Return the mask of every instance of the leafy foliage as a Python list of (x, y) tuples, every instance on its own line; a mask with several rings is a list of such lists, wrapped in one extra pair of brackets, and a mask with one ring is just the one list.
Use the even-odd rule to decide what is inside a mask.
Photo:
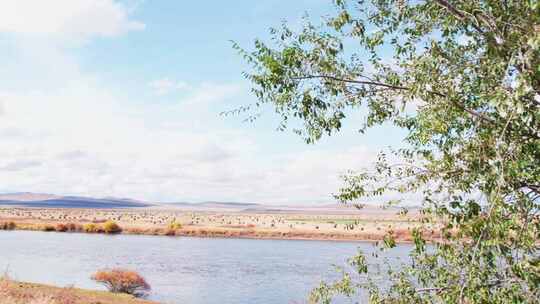
[[(372, 282), (362, 254), (355, 258), (356, 276), (344, 272), (343, 280), (330, 284), (324, 284), (313, 293), (312, 301), (328, 304), (334, 295), (356, 296), (350, 289), (365, 289), (372, 303), (537, 303), (540, 299), (540, 218), (539, 214), (540, 192), (540, 1), (442, 0), (417, 1), (397, 0), (350, 1), (335, 0), (336, 12), (316, 25), (306, 16), (302, 30), (292, 31), (285, 22), (279, 29), (272, 29), (273, 38), (270, 44), (257, 40), (253, 52), (234, 46), (254, 68), (245, 75), (253, 84), (258, 101), (251, 110), (270, 104), (282, 119), (281, 129), (287, 128), (291, 121), (303, 126), (293, 129), (310, 143), (339, 131), (350, 112), (367, 109), (364, 122), (358, 128), (362, 132), (376, 125), (390, 123), (407, 131), (405, 148), (381, 154), (372, 172), (352, 172), (345, 177), (345, 185), (336, 197), (345, 204), (391, 192), (422, 194), (426, 219), (440, 225), (443, 236), (428, 250), (421, 230), (415, 232), (415, 248), (412, 253), (413, 264), (391, 273), (389, 287)], [(396, 246), (390, 234), (384, 242), (388, 247)]]

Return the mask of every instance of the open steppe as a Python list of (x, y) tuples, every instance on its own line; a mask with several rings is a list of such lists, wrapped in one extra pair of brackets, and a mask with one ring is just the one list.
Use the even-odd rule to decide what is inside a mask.
[[(83, 231), (82, 226), (91, 223), (99, 224), (108, 221), (113, 221), (122, 227), (122, 233), (133, 234), (212, 237), (232, 237), (282, 239), (347, 240), (380, 240), (391, 230), (397, 241), (410, 241), (412, 229), (420, 226), (420, 215), (414, 211), (402, 216), (397, 209), (382, 209), (374, 207), (368, 207), (360, 210), (352, 208), (286, 209), (253, 210), (234, 207), (228, 208), (207, 208), (203, 210), (195, 210), (183, 207), (167, 206), (146, 208), (110, 209), (45, 208), (7, 207), (0, 208), (0, 223), (15, 223), (15, 229), (31, 230), (62, 231), (61, 226), (69, 224), (80, 228), (70, 230)], [(425, 235), (433, 237), (438, 237), (436, 226), (423, 226)], [(171, 223), (180, 223), (177, 227), (171, 228)]]

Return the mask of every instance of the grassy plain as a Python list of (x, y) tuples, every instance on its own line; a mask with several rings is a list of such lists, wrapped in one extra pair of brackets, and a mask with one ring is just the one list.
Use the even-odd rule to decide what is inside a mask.
[[(205, 211), (182, 210), (175, 208), (101, 209), (55, 209), (11, 208), (0, 208), (0, 226), (4, 223), (15, 223), (16, 229), (66, 232), (66, 229), (61, 229), (62, 225), (70, 225), (75, 228), (67, 231), (78, 232), (85, 232), (84, 228), (92, 224), (101, 225), (108, 221), (113, 221), (121, 226), (123, 234), (213, 237), (227, 237), (281, 239), (346, 240), (381, 240), (389, 231), (393, 232), (397, 241), (405, 242), (411, 240), (411, 230), (420, 226), (420, 218), (418, 214), (399, 215), (396, 210), (385, 210), (374, 208), (331, 213), (326, 212), (302, 211), (254, 212), (217, 210)], [(438, 238), (438, 230), (436, 226), (424, 226), (424, 233), (429, 237)], [(181, 224), (171, 229), (171, 223)]]

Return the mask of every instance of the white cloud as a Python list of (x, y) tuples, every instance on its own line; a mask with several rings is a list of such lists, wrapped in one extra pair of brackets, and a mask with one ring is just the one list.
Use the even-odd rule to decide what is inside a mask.
[(149, 83), (149, 85), (154, 91), (157, 95), (163, 95), (176, 91), (189, 89), (191, 88), (186, 82), (180, 81), (175, 81), (171, 80), (168, 78), (163, 78), (161, 79), (155, 80)]
[(206, 82), (195, 86), (193, 91), (182, 101), (182, 105), (184, 108), (188, 107), (192, 109), (195, 107), (199, 106), (209, 107), (211, 103), (222, 101), (227, 97), (231, 97), (239, 95), (242, 92), (243, 86), (239, 84), (231, 83), (212, 83)]
[(11, 171), (18, 171), (23, 170), (34, 167), (41, 166), (42, 163), (38, 161), (34, 160), (14, 160), (16, 161), (9, 162), (1, 167), (0, 166), (0, 170)]
[[(71, 49), (61, 47), (49, 37), (72, 37), (90, 39), (99, 36), (112, 36), (143, 28), (142, 24), (129, 18), (129, 10), (119, 3), (108, 0), (25, 1), (0, 1), (0, 32), (11, 32), (13, 37), (2, 42), (0, 65), (9, 67), (0, 70), (0, 192), (17, 191), (81, 195), (130, 197), (155, 201), (200, 200), (254, 201), (274, 203), (330, 201), (330, 196), (340, 185), (339, 175), (348, 169), (356, 169), (366, 166), (375, 154), (359, 143), (348, 149), (307, 146), (291, 148), (289, 144), (281, 144), (282, 134), (269, 138), (252, 125), (239, 125), (219, 116), (219, 111), (232, 108), (228, 104), (244, 97), (248, 89), (237, 83), (198, 83), (162, 78), (147, 84), (159, 95), (169, 94), (167, 103), (158, 103), (138, 97), (136, 87), (130, 96), (115, 91), (115, 84), (101, 82), (99, 75), (85, 73)], [(5, 47), (10, 48), (15, 56), (9, 57)], [(273, 129), (274, 125), (265, 125), (264, 129)]]
[[(365, 167), (376, 154), (361, 146), (343, 150), (321, 150), (308, 147), (304, 150), (293, 152), (286, 149), (278, 154), (267, 153), (260, 143), (259, 134), (249, 126), (239, 130), (228, 128), (226, 120), (221, 120), (207, 103), (195, 108), (198, 103), (180, 99), (176, 104), (163, 108), (152, 104), (138, 105), (127, 103), (104, 88), (85, 82), (72, 82), (69, 86), (45, 92), (23, 93), (1, 93), (7, 110), (0, 124), (0, 134), (4, 134), (8, 140), (0, 140), (0, 191), (25, 191), (81, 195), (130, 197), (157, 201), (190, 200), (223, 200), (277, 203), (331, 201), (330, 194), (340, 186), (339, 175), (346, 170)], [(236, 90), (214, 90), (212, 97), (199, 97), (194, 99), (217, 102), (235, 96)], [(174, 126), (180, 120), (204, 121), (205, 128)], [(207, 86), (197, 86), (203, 88), (201, 92), (194, 92), (192, 96), (206, 96)], [(192, 105), (182, 107), (184, 101)], [(29, 137), (32, 133), (44, 135)]]
[(210, 200), (249, 201), (272, 203), (304, 203), (333, 201), (330, 194), (338, 189), (341, 183), (339, 176), (348, 169), (359, 169), (367, 166), (376, 154), (359, 144), (347, 149), (319, 148), (312, 146), (302, 146), (301, 150), (291, 150), (286, 146), (278, 153), (267, 152), (264, 141), (277, 140), (269, 145), (279, 147), (282, 134), (276, 134), (275, 139), (264, 138), (253, 125), (245, 125), (240, 129), (227, 126), (233, 119), (220, 118), (217, 107), (240, 96), (242, 86), (233, 83), (193, 84), (191, 92), (170, 104), (160, 105), (151, 102), (143, 103), (123, 99), (99, 83), (77, 73), (69, 73), (59, 76), (71, 79), (60, 86), (26, 91), (0, 91), (5, 111), (0, 123), (0, 191), (25, 191), (62, 194), (129, 197), (157, 201), (189, 200), (194, 201)]
[(46, 1), (24, 0), (2, 0), (0, 4), (0, 32), (7, 32), (21, 34), (33, 34), (88, 37), (95, 36), (116, 36), (132, 30), (140, 30), (146, 26), (141, 22), (130, 20), (127, 7), (112, 0), (52, 0)]
[(244, 88), (238, 84), (205, 82), (197, 84), (191, 84), (187, 82), (179, 80), (172, 80), (169, 78), (163, 78), (149, 82), (149, 85), (156, 95), (166, 95), (174, 93), (182, 93), (182, 98), (181, 103), (185, 106), (190, 106), (211, 103), (222, 99), (223, 96), (230, 96), (239, 94)]

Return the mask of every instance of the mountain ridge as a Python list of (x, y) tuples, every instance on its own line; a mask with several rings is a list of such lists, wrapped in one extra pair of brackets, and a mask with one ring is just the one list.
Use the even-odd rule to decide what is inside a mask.
[(148, 207), (153, 206), (156, 204), (131, 199), (119, 198), (98, 198), (79, 196), (66, 195), (66, 196), (42, 193), (22, 192), (17, 192), (11, 193), (0, 194), (0, 205), (7, 206), (33, 207), (52, 208), (88, 208), (92, 209), (115, 208), (125, 208)]
[[(358, 211), (354, 206), (335, 203), (319, 204), (301, 204), (280, 205), (244, 202), (223, 201), (181, 202), (150, 202), (128, 198), (120, 198), (108, 196), (101, 198), (70, 195), (60, 195), (44, 193), (19, 192), (0, 194), (0, 206), (19, 207), (50, 208), (69, 208), (92, 209), (138, 208), (143, 208), (147, 207), (156, 208), (170, 208), (191, 211), (201, 211), (263, 213), (267, 212), (276, 213), (300, 213), (305, 212), (322, 214), (343, 213), (357, 213)], [(366, 205), (361, 212), (364, 213), (370, 213), (380, 209), (380, 206), (372, 205)], [(397, 207), (390, 207), (388, 211), (397, 210)], [(410, 205), (409, 209), (414, 210), (419, 208)]]

